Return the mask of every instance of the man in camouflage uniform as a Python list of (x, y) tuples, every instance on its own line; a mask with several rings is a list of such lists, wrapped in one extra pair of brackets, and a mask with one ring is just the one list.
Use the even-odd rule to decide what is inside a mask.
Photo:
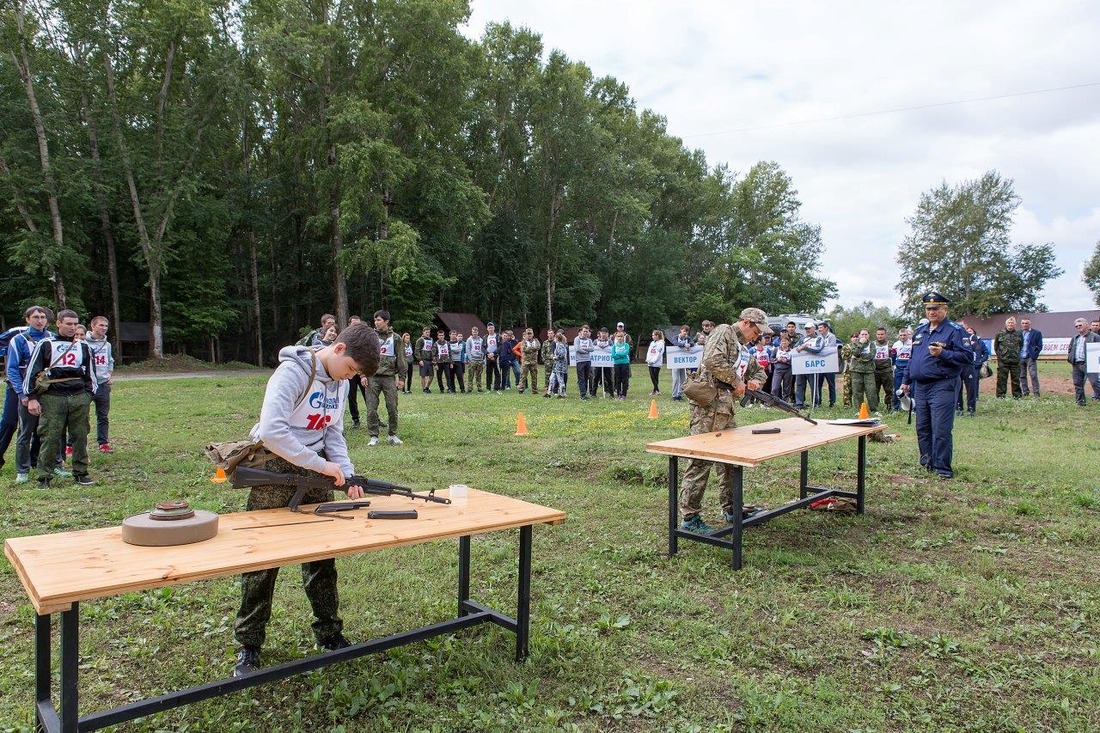
[(894, 371), (892, 358), (890, 352), (891, 346), (886, 328), (880, 326), (876, 331), (876, 338), (874, 346), (875, 384), (876, 403), (878, 399), (878, 393), (882, 394), (883, 413), (891, 410), (894, 393)]
[(1012, 398), (1019, 399), (1023, 396), (1019, 376), (1020, 356), (1023, 341), (1021, 335), (1016, 329), (1016, 321), (1015, 317), (1009, 317), (1005, 323), (1005, 329), (998, 333), (993, 342), (993, 351), (997, 358), (997, 374), (996, 397), (1000, 399), (1006, 397), (1009, 383), (1011, 383)]
[(856, 340), (845, 345), (842, 350), (842, 357), (846, 363), (848, 376), (850, 380), (851, 390), (849, 405), (853, 407), (860, 407), (866, 400), (869, 411), (873, 412), (878, 409), (877, 392), (874, 387), (875, 379), (874, 347), (870, 340), (867, 329), (862, 329), (857, 335)]
[(538, 358), (541, 342), (535, 337), (532, 328), (527, 328), (520, 343), (521, 353), (522, 378), (519, 387), (519, 392), (522, 393), (526, 389), (537, 396)]
[[(690, 434), (694, 435), (736, 427), (734, 402), (744, 394), (747, 385), (756, 390), (762, 387), (766, 378), (764, 371), (757, 365), (747, 346), (762, 335), (769, 336), (773, 333), (767, 324), (767, 316), (761, 309), (752, 307), (743, 309), (736, 324), (721, 324), (714, 329), (706, 340), (698, 379), (712, 383), (718, 390), (714, 399), (707, 405), (691, 404)], [(679, 500), (683, 530), (704, 534), (713, 531), (700, 517), (702, 500), (712, 465), (709, 461), (693, 459), (688, 461), (681, 484)], [(718, 475), (723, 516), (728, 523), (735, 519), (731, 483), (731, 469), (724, 464), (718, 464)]]
[(433, 341), (430, 334), (430, 327), (426, 326), (422, 328), (422, 336), (416, 340), (414, 348), (414, 358), (419, 368), (423, 392), (427, 395), (431, 393), (430, 387), (433, 379)]
[(380, 344), (380, 357), (378, 369), (369, 379), (366, 392), (367, 410), (367, 425), (370, 436), (369, 446), (376, 446), (379, 441), (380, 422), (379, 415), (379, 394), (384, 393), (388, 420), (388, 441), (394, 445), (401, 445), (403, 441), (397, 436), (398, 420), (398, 390), (404, 389), (404, 380), (406, 373), (406, 362), (401, 337), (394, 332), (390, 325), (391, 316), (388, 311), (380, 310), (374, 314), (374, 321)]

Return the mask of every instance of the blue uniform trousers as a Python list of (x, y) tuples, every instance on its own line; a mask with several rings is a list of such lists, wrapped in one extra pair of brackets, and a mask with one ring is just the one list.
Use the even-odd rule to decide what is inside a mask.
[(958, 378), (953, 378), (913, 384), (914, 392), (913, 396), (916, 421), (916, 429), (921, 465), (930, 471), (934, 471), (941, 476), (949, 478), (954, 477), (951, 465), (953, 447), (952, 434), (958, 385)]

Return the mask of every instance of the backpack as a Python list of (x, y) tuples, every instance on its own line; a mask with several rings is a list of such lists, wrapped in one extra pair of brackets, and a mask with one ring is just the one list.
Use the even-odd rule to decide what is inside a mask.
[(0, 334), (0, 381), (6, 381), (7, 379), (5, 366), (8, 352), (11, 340), (17, 335), (26, 331), (29, 327), (23, 326), (21, 327), (14, 327), (7, 330)]
[(317, 333), (317, 329), (310, 331), (302, 338), (296, 342), (297, 346), (305, 347), (309, 347), (311, 345), (313, 338)]

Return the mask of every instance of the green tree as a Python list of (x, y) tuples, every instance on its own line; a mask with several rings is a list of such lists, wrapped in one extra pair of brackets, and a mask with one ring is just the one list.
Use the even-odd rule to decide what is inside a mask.
[(847, 340), (850, 334), (864, 328), (869, 329), (873, 338), (876, 328), (881, 327), (887, 328), (890, 337), (895, 338), (898, 331), (901, 327), (909, 325), (904, 317), (883, 306), (877, 306), (871, 301), (864, 301), (856, 306), (849, 309), (839, 305), (833, 308), (827, 315), (833, 331), (842, 342)]
[(1010, 235), (1013, 214), (1020, 201), (1013, 188), (1013, 180), (1003, 178), (995, 171), (989, 171), (980, 178), (951, 186), (946, 182), (921, 195), (915, 214), (906, 220), (911, 229), (899, 249), (897, 261), (901, 269), (901, 278), (896, 289), (902, 297), (904, 313), (919, 315), (921, 293), (934, 289), (953, 299), (953, 313), (983, 316), (993, 313), (1042, 310), (1038, 296), (1046, 282), (1064, 272), (1056, 266), (1053, 244), (1012, 244)]
[(1100, 241), (1098, 241), (1095, 247), (1092, 255), (1084, 264), (1082, 276), (1082, 280), (1093, 293), (1094, 301), (1100, 307)]

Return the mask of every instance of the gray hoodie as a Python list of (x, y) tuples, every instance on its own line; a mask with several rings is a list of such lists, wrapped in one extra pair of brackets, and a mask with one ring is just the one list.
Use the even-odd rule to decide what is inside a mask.
[(111, 378), (114, 368), (114, 362), (111, 343), (106, 339), (96, 339), (89, 333), (85, 340), (91, 350), (95, 366), (96, 381), (101, 385), (106, 383)]
[[(348, 380), (332, 381), (320, 360), (316, 360), (316, 373), (307, 393), (307, 382), (311, 369), (311, 359), (316, 354), (306, 347), (288, 346), (279, 351), (279, 366), (268, 381), (259, 422), (253, 427), (250, 436), (253, 440), (262, 440), (265, 448), (293, 464), (319, 473), (327, 461), (318, 454), (324, 450), (328, 460), (340, 466), (346, 476), (354, 475), (354, 468), (348, 456), (342, 422), (348, 390)], [(307, 397), (295, 407), (304, 392)]]

